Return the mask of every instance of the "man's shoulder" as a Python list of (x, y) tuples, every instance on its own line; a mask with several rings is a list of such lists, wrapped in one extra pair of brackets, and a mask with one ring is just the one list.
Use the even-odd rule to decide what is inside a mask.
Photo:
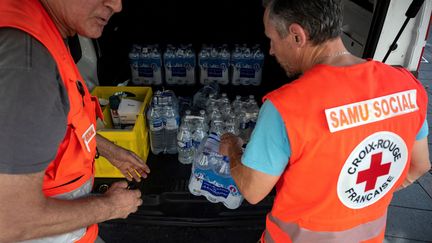
[(0, 28), (0, 53), (2, 57), (0, 61), (0, 68), (16, 68), (26, 64), (25, 61), (29, 51), (29, 47), (28, 43), (29, 43), (31, 37), (26, 33), (20, 30), (12, 28)]
[(52, 70), (56, 65), (51, 55), (45, 46), (29, 34), (21, 30), (14, 28), (0, 28), (0, 52), (2, 57), (0, 61), (0, 68), (10, 68), (15, 69), (20, 68), (31, 69), (40, 69), (44, 71)]

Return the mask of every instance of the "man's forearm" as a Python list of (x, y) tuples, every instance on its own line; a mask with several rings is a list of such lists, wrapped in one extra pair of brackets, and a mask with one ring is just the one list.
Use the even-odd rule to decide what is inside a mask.
[[(0, 219), (1, 230), (0, 237), (0, 242), (7, 242), (38, 238), (46, 236), (61, 234), (68, 232), (110, 219), (111, 215), (109, 206), (106, 201), (106, 198), (100, 197), (91, 197), (75, 200), (61, 200), (50, 198), (40, 199), (37, 201), (26, 201), (22, 206), (18, 212), (5, 212)], [(10, 200), (16, 200), (16, 198)]]
[(240, 166), (242, 166), (241, 159), (243, 153), (242, 148), (235, 145), (233, 145), (233, 146), (229, 151), (229, 155), (228, 155), (230, 162), (230, 166), (231, 170), (232, 170)]
[(411, 156), (411, 160), (410, 167), (404, 182), (401, 186), (403, 188), (407, 187), (431, 169), (431, 166), (429, 156), (429, 147), (427, 137), (423, 138), (423, 139), (415, 141), (412, 151)]
[(428, 163), (423, 163), (421, 164), (411, 164), (410, 168), (404, 181), (402, 185), (402, 188), (408, 187), (410, 185), (420, 178), (422, 176), (431, 169), (431, 165)]
[(44, 172), (39, 172), (34, 174), (16, 175), (0, 174), (0, 197), (2, 201), (0, 209), (0, 242), (13, 242), (65, 233), (97, 223), (107, 220), (117, 218), (124, 218), (132, 212), (136, 211), (138, 206), (142, 203), (140, 191), (134, 190), (127, 190), (127, 181), (113, 183), (106, 193), (100, 196), (91, 196), (84, 198), (69, 200), (63, 200), (46, 197), (41, 190), (44, 176)]
[[(110, 219), (111, 215), (109, 206), (106, 202), (106, 198), (93, 196), (91, 197), (69, 201), (67, 200), (60, 200), (48, 198), (47, 197), (46, 202), (32, 212), (33, 216), (29, 218), (36, 220), (31, 220), (27, 226), (28, 226), (27, 230), (23, 230), (25, 238), (39, 238), (46, 235), (54, 235), (73, 231), (74, 230), (92, 225)], [(38, 225), (37, 229), (34, 225)]]
[(228, 156), (230, 160), (230, 173), (243, 197), (251, 204), (255, 204), (259, 202), (268, 195), (279, 179), (280, 175), (274, 176), (254, 169), (244, 165), (241, 160), (243, 153), (242, 147), (243, 143), (241, 139), (232, 134), (223, 134), (221, 141), (220, 153)]
[(255, 204), (261, 201), (271, 190), (278, 180), (280, 176), (272, 176), (252, 169), (242, 164), (241, 160), (242, 154), (241, 149), (235, 153), (230, 155), (231, 174), (239, 190), (247, 201), (252, 204)]
[(98, 134), (97, 133), (96, 138), (97, 146), (99, 154), (104, 157), (107, 158), (108, 158), (112, 157), (112, 153), (114, 153), (115, 152), (111, 150), (114, 146), (114, 144), (110, 141), (104, 137)]
[(230, 168), (230, 173), (236, 184), (241, 193), (244, 194), (246, 189), (245, 187), (244, 189), (245, 181), (244, 166), (241, 162), (241, 158), (243, 153), (242, 148), (234, 145), (230, 150), (229, 152)]

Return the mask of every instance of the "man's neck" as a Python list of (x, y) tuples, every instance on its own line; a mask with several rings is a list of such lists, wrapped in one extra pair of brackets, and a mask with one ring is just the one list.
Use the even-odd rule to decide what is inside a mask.
[(73, 36), (74, 34), (66, 28), (66, 24), (59, 18), (59, 13), (58, 15), (59, 9), (60, 8), (55, 8), (57, 7), (52, 5), (55, 4), (56, 1), (53, 2), (48, 0), (40, 0), (41, 3), (56, 26), (60, 33), (63, 39), (67, 38), (69, 36)]
[(342, 42), (341, 38), (335, 38), (337, 39), (330, 40), (322, 44), (314, 46), (310, 46), (305, 49), (303, 70), (304, 72), (310, 69), (314, 66), (318, 64), (324, 64), (334, 66), (348, 66), (364, 62), (364, 60), (360, 58), (354, 56), (349, 53)]

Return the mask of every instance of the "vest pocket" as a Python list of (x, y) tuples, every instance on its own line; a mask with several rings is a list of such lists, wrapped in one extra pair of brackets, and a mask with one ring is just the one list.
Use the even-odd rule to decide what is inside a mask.
[(80, 154), (84, 155), (88, 159), (93, 160), (96, 153), (96, 127), (90, 120), (87, 114), (83, 110), (73, 117), (71, 121), (72, 126), (72, 130), (75, 136), (76, 142), (80, 144), (82, 152)]
[(93, 96), (91, 96), (91, 101), (92, 101), (95, 108), (96, 118), (96, 119), (99, 118), (102, 120), (104, 120), (103, 112), (100, 105), (98, 98), (99, 97)]

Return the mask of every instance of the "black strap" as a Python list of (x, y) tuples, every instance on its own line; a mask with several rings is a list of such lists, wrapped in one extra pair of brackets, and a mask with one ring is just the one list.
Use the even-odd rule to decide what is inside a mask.
[(392, 51), (396, 50), (398, 46), (397, 43), (397, 42), (404, 30), (410, 19), (415, 17), (423, 4), (424, 0), (413, 0), (411, 4), (406, 12), (406, 17), (407, 17), (398, 33), (386, 54), (382, 62), (385, 63), (388, 57)]
[(76, 36), (68, 37), (68, 40), (67, 40), (71, 55), (73, 58), (75, 63), (79, 63), (78, 62), (82, 57), (82, 51), (78, 35), (74, 35)]

